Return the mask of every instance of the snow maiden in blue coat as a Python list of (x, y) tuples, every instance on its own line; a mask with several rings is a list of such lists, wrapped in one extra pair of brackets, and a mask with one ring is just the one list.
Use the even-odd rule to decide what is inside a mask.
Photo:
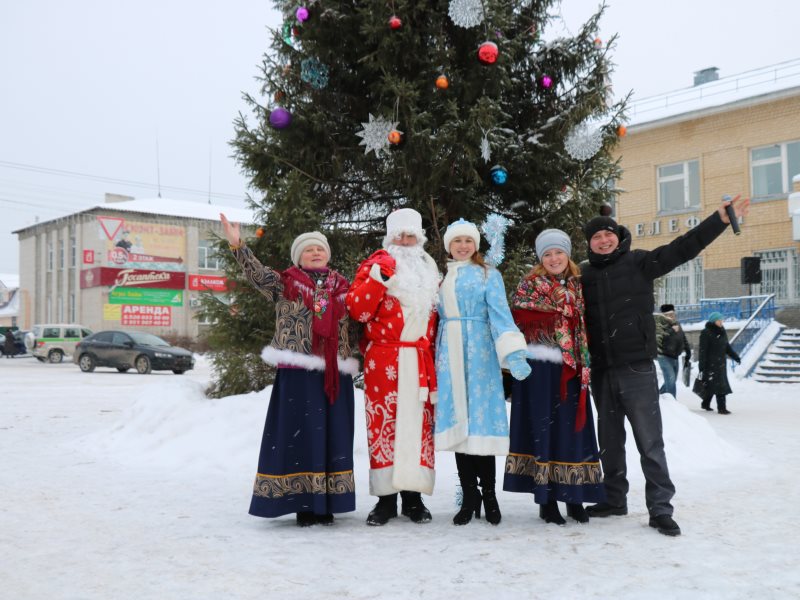
[(540, 262), (520, 284), (512, 300), (514, 318), (528, 341), (533, 375), (523, 382), (515, 383), (512, 392), (511, 421), (511, 444), (505, 472), (504, 489), (513, 492), (533, 493), (535, 502), (540, 505), (540, 517), (548, 523), (565, 524), (557, 505), (558, 500), (566, 503), (568, 516), (584, 524), (589, 520), (582, 503), (606, 501), (588, 390), (590, 376), (588, 345), (583, 315), (584, 307), (578, 267), (570, 258), (571, 241), (564, 231), (549, 229), (539, 234), (534, 245)]
[[(454, 450), (463, 496), (461, 509), (453, 519), (455, 525), (470, 523), (473, 513), (479, 518), (482, 500), (488, 522), (497, 525), (501, 516), (495, 493), (495, 456), (508, 454), (509, 442), (507, 415), (502, 383), (501, 365), (508, 368), (516, 379), (523, 379), (531, 373), (525, 358), (525, 340), (513, 321), (508, 305), (503, 281), (498, 271), (486, 264), (478, 251), (480, 236), (476, 225), (461, 219), (448, 227), (444, 236), (445, 246), (453, 259), (447, 266), (447, 273), (441, 285), (439, 309), (440, 321), (437, 339), (437, 359), (438, 401), (436, 405), (435, 434), (436, 450)], [(477, 490), (479, 478), (482, 494)]]

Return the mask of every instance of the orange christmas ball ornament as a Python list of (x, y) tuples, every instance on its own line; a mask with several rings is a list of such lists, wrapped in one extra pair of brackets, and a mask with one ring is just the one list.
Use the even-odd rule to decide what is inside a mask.
[(617, 130), (618, 136), (621, 137), (625, 137), (627, 133), (627, 129), (625, 125), (620, 125)]
[(257, 238), (259, 238), (263, 237), (264, 233), (264, 229), (261, 227), (260, 227), (256, 230), (255, 234)]
[(388, 135), (388, 139), (390, 143), (396, 145), (400, 143), (402, 139), (402, 134), (396, 130), (392, 130)]
[(438, 76), (435, 83), (437, 88), (441, 90), (446, 90), (449, 86), (449, 79), (443, 74)]

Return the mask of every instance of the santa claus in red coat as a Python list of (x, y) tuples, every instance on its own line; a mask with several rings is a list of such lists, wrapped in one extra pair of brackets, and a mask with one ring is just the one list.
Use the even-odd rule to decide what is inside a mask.
[(382, 525), (397, 514), (397, 491), (402, 495), (402, 513), (416, 522), (427, 522), (431, 517), (419, 493), (432, 494), (434, 482), (433, 404), (436, 400), (436, 385), (433, 355), (436, 320), (435, 306), (439, 282), (439, 273), (434, 261), (422, 248), (426, 241), (420, 214), (413, 209), (405, 208), (391, 213), (387, 219), (387, 231), (382, 250), (377, 251), (360, 265), (346, 299), (346, 305), (351, 317), (364, 324), (362, 351), (365, 359), (364, 370), (366, 414), (370, 461), (370, 494), (381, 497), (366, 521), (371, 525)]

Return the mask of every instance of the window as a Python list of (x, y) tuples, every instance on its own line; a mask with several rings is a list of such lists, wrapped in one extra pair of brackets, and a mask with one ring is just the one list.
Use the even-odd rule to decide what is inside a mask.
[(77, 245), (76, 236), (72, 236), (70, 239), (70, 256), (69, 267), (75, 267), (77, 263)]
[(800, 283), (798, 279), (800, 272), (798, 265), (798, 257), (793, 249), (785, 249), (756, 252), (754, 254), (761, 257), (762, 283), (753, 287), (753, 294), (775, 294), (775, 301), (779, 304), (793, 303), (800, 299)]
[(69, 322), (76, 322), (76, 307), (75, 303), (76, 299), (75, 293), (70, 293), (69, 302)]
[(658, 167), (658, 206), (660, 212), (677, 212), (689, 209), (698, 209), (700, 205), (700, 186), (699, 161), (693, 160)]
[(131, 338), (126, 334), (119, 332), (114, 332), (112, 340), (112, 344), (120, 346), (124, 346), (126, 342), (132, 342)]
[(800, 173), (800, 141), (796, 141), (751, 149), (751, 184), (753, 197), (766, 197), (786, 194), (792, 191), (792, 178)]
[(47, 271), (49, 272), (53, 270), (54, 266), (54, 251), (53, 242), (48, 240), (47, 243)]
[(65, 244), (63, 239), (58, 240), (59, 251), (58, 262), (60, 270), (63, 270), (65, 266)]
[(79, 328), (70, 327), (66, 328), (65, 327), (64, 336), (66, 338), (79, 338), (81, 337)]
[(198, 248), (198, 265), (199, 269), (203, 269), (216, 270), (220, 269), (220, 261), (213, 241), (209, 240), (200, 240)]
[(657, 305), (669, 303), (677, 305), (697, 304), (704, 293), (704, 284), (703, 261), (701, 256), (681, 265), (657, 281)]

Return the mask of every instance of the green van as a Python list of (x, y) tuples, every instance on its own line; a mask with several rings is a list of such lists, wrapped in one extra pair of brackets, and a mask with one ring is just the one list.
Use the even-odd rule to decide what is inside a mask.
[(72, 355), (77, 344), (84, 338), (92, 334), (91, 330), (79, 324), (36, 324), (26, 337), (25, 343), (31, 353), (41, 362), (61, 363), (65, 355)]

